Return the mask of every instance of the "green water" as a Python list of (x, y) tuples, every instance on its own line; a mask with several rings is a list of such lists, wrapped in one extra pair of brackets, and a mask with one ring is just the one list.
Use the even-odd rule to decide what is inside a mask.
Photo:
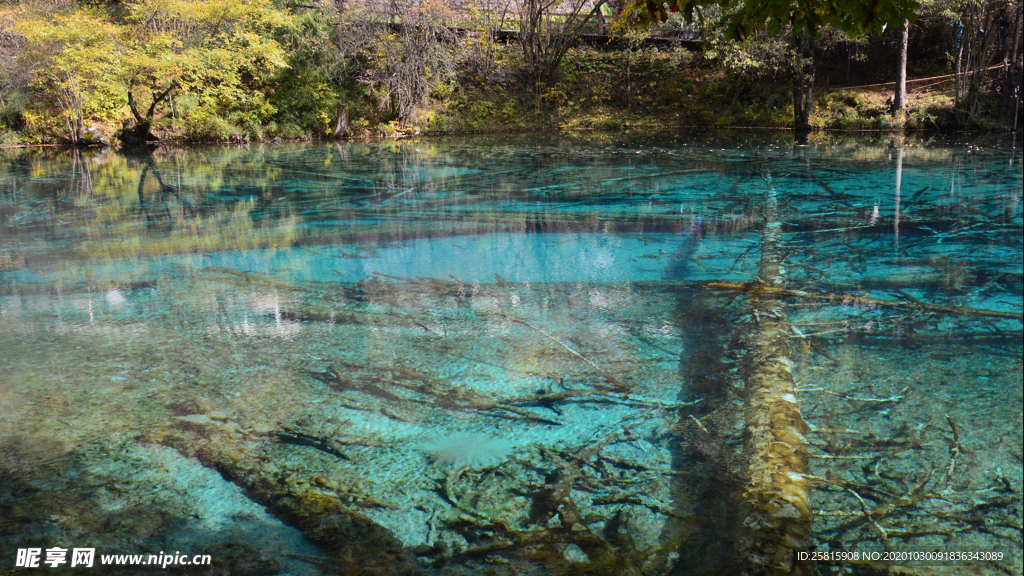
[[(1022, 153), (1012, 141), (837, 139), (797, 147), (784, 135), (741, 134), (666, 138), (611, 136), (580, 138), (516, 137), (175, 149), (143, 154), (5, 150), (0, 155), (0, 571), (14, 570), (18, 549), (95, 547), (97, 554), (210, 554), (212, 568), (174, 567), (182, 573), (287, 574), (426, 572), (448, 574), (722, 574), (738, 570), (744, 519), (744, 356), (752, 313), (745, 294), (707, 284), (756, 282), (768, 192), (778, 198), (786, 287), (815, 294), (787, 298), (792, 358), (809, 444), (817, 550), (999, 550), (1003, 560), (966, 562), (975, 573), (1021, 574), (1022, 330), (1020, 319), (963, 313), (967, 309), (1019, 315), (1022, 310)], [(80, 572), (143, 573), (161, 569), (106, 566)], [(939, 563), (927, 569), (963, 574), (965, 563)], [(838, 565), (817, 563), (819, 573), (841, 573)], [(855, 295), (900, 305), (864, 304)]]

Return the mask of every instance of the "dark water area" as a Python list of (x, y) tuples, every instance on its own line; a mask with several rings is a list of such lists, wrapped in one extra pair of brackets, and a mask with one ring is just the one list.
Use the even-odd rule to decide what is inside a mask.
[[(803, 416), (806, 468), (789, 476), (810, 484), (812, 544), (804, 549), (865, 554), (854, 562), (814, 561), (816, 574), (885, 573), (869, 552), (976, 551), (990, 556), (897, 565), (921, 573), (1022, 573), (1022, 295), (1024, 288), (1021, 146), (1008, 139), (905, 140), (831, 138), (803, 147), (781, 134), (734, 133), (678, 136), (496, 137), (170, 149), (128, 156), (113, 152), (0, 150), (0, 573), (20, 573), (35, 548), (43, 571), (134, 574), (160, 571), (114, 555), (210, 556), (211, 565), (167, 567), (188, 574), (722, 574), (743, 572), (750, 528), (750, 357), (763, 281), (781, 289), (791, 394)], [(44, 564), (53, 549), (95, 549), (94, 568)], [(767, 255), (781, 260), (780, 278), (763, 279)]]

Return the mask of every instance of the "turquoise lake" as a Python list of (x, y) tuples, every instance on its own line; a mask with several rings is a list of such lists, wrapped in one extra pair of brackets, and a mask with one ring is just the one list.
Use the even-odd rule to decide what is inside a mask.
[[(896, 563), (929, 574), (1022, 574), (1024, 423), (1022, 313), (1024, 276), (1022, 147), (1010, 138), (823, 137), (802, 147), (786, 134), (735, 133), (681, 136), (517, 136), (159, 149), (143, 153), (0, 149), (0, 574), (21, 573), (28, 549), (41, 549), (40, 571), (137, 575), (161, 570), (100, 559), (108, 555), (210, 556), (210, 566), (168, 566), (182, 574), (725, 574), (741, 572), (748, 508), (750, 346), (769, 220), (778, 227), (788, 356), (803, 419), (814, 550), (857, 552), (964, 550), (999, 554), (955, 562)], [(51, 549), (95, 548), (94, 568), (44, 565)], [(819, 561), (819, 574), (885, 574), (884, 565)]]

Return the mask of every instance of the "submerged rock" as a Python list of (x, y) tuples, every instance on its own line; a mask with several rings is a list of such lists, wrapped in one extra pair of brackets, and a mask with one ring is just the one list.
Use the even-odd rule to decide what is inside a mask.
[(479, 467), (499, 463), (507, 458), (513, 447), (512, 443), (507, 440), (483, 433), (458, 433), (450, 435), (433, 437), (416, 445), (417, 449), (427, 455), (431, 462), (439, 466), (462, 467), (462, 466)]

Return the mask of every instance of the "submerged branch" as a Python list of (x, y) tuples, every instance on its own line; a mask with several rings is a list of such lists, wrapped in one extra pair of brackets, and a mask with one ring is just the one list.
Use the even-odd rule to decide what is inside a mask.
[(745, 284), (716, 282), (705, 285), (709, 288), (735, 290), (755, 294), (759, 293), (839, 302), (846, 305), (859, 306), (880, 306), (932, 312), (940, 312), (970, 316), (1015, 319), (1024, 321), (1024, 315), (1018, 313), (963, 307), (929, 304), (918, 302), (888, 300), (866, 297), (788, 289), (769, 285), (763, 282), (753, 282)]
[(615, 391), (624, 392), (629, 388), (616, 378), (599, 367), (593, 362), (554, 336), (526, 321), (520, 318), (499, 312), (494, 313), (512, 322), (520, 324), (529, 328), (537, 332), (558, 345), (565, 350), (588, 365), (615, 387)]

